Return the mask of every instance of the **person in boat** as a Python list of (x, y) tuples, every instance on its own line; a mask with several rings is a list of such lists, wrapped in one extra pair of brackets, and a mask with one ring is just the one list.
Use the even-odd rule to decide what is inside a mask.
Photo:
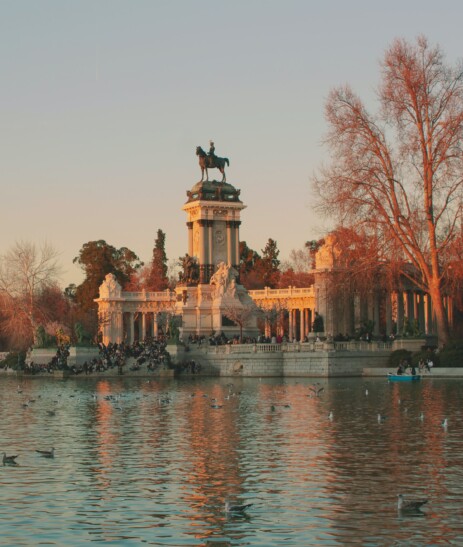
[(403, 364), (404, 363), (400, 362), (396, 372), (397, 375), (402, 375), (404, 372)]
[(410, 369), (411, 375), (415, 376), (416, 374), (416, 369), (414, 365), (412, 364), (410, 367)]

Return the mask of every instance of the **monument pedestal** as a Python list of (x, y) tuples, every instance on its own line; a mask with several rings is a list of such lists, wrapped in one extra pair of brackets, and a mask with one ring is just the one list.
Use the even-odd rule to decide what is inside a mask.
[[(240, 335), (240, 323), (242, 319), (242, 336), (257, 337), (259, 332), (257, 325), (257, 309), (246, 289), (241, 285), (236, 284), (233, 276), (230, 283), (214, 284), (213, 280), (208, 284), (199, 284), (195, 286), (177, 286), (176, 290), (178, 297), (176, 313), (182, 316), (182, 338), (185, 343), (190, 335), (207, 336), (216, 335), (222, 332), (229, 338)], [(224, 269), (231, 270), (224, 265)]]

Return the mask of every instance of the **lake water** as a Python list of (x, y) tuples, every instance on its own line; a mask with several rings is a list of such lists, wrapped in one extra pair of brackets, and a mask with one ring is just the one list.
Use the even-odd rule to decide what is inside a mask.
[[(93, 378), (63, 379), (20, 379), (21, 394), (17, 378), (0, 377), (0, 452), (19, 455), (16, 466), (0, 466), (0, 545), (85, 545), (94, 542), (116, 545), (226, 546), (231, 545), (285, 546), (404, 545), (463, 545), (463, 380), (427, 379), (415, 384), (389, 384), (384, 379), (321, 379), (318, 387), (325, 387), (318, 398), (309, 389), (314, 380), (200, 378), (165, 381), (126, 377), (107, 380)], [(422, 515), (399, 515), (396, 508), (398, 492), (413, 498), (429, 498)], [(244, 515), (227, 515), (223, 509), (226, 501), (254, 504)], [(55, 448), (55, 459), (42, 458), (35, 450)], [(447, 430), (440, 425), (445, 416), (449, 421)], [(388, 417), (379, 424), (377, 413)]]

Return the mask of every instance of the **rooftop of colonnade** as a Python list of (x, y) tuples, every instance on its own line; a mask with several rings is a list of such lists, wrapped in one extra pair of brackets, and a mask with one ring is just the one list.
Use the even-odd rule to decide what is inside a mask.
[(262, 306), (268, 305), (269, 306), (279, 303), (282, 308), (291, 308), (293, 303), (297, 308), (301, 303), (304, 303), (310, 307), (315, 303), (315, 294), (313, 286), (300, 288), (290, 286), (287, 288), (271, 289), (267, 287), (260, 290), (248, 290), (249, 294), (253, 301)]
[(131, 292), (121, 291), (120, 295), (101, 298), (95, 299), (96, 302), (105, 301), (113, 301), (122, 302), (126, 301), (139, 302), (147, 302), (156, 301), (165, 302), (176, 301), (176, 293), (167, 288), (165, 291), (154, 292), (146, 291)]

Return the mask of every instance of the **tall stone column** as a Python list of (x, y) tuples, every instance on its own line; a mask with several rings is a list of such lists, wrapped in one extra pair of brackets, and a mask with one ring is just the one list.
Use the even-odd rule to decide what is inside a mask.
[(207, 223), (207, 227), (208, 249), (208, 255), (207, 282), (209, 282), (211, 277), (214, 273), (213, 252), (213, 221), (208, 219)]
[(207, 278), (206, 255), (207, 257), (206, 251), (207, 243), (205, 234), (206, 226), (206, 220), (198, 220), (199, 230), (199, 256), (200, 272), (200, 276), (199, 283), (203, 284), (207, 283)]
[(235, 221), (234, 224), (234, 233), (235, 231), (234, 238), (235, 247), (234, 258), (234, 262), (233, 266), (237, 269), (239, 268), (240, 261), (239, 240), (239, 227), (241, 223), (241, 221)]
[(140, 335), (139, 337), (141, 342), (145, 340), (146, 336), (146, 314), (145, 312), (141, 312), (141, 330)]
[(305, 311), (302, 307), (302, 309), (299, 309), (300, 321), (300, 339), (301, 343), (304, 339), (305, 337)]
[(430, 298), (428, 294), (423, 295), (424, 305), (424, 330), (426, 335), (428, 335), (431, 333), (430, 322)]
[(193, 222), (187, 222), (188, 232), (188, 252), (189, 256), (193, 256)]
[(404, 293), (402, 292), (397, 292), (397, 334), (402, 334), (404, 323), (404, 317), (405, 313), (404, 304)]
[(233, 249), (233, 231), (232, 233), (234, 221), (227, 220), (226, 222), (226, 226), (227, 248), (227, 262), (230, 267), (233, 263), (233, 254), (234, 256)]
[(388, 292), (386, 292), (385, 297), (385, 302), (386, 324), (386, 333), (389, 337), (392, 331), (392, 309), (391, 294)]
[(134, 313), (129, 311), (128, 316), (128, 343), (133, 345), (134, 341)]
[(293, 338), (293, 311), (291, 308), (289, 311), (289, 316), (288, 335), (289, 341), (291, 342)]
[(158, 314), (155, 312), (153, 312), (153, 337), (156, 338), (158, 337)]
[(115, 338), (114, 339), (116, 343), (120, 344), (123, 340), (123, 315), (122, 311), (118, 311), (117, 313), (116, 322), (117, 327), (116, 328)]

